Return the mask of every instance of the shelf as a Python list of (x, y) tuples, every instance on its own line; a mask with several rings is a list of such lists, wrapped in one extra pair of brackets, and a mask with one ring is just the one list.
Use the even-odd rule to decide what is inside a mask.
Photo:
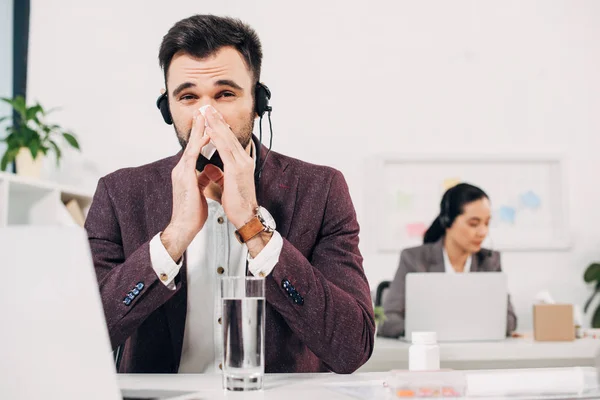
[(45, 225), (54, 223), (57, 203), (57, 191), (46, 187), (39, 187), (33, 186), (27, 183), (10, 181), (8, 184), (8, 214), (7, 225), (40, 224)]
[[(81, 211), (74, 214), (86, 215), (92, 200), (92, 195), (78, 189), (32, 178), (18, 176), (14, 174), (0, 172), (0, 227), (10, 225), (68, 225), (73, 224), (75, 219), (81, 222), (81, 217), (73, 218), (65, 206), (70, 201), (75, 200)], [(72, 207), (69, 207), (70, 212), (74, 212)]]
[(41, 189), (45, 189), (56, 190), (61, 193), (66, 193), (73, 197), (84, 198), (92, 198), (94, 194), (70, 186), (28, 177), (22, 177), (12, 173), (0, 172), (0, 181), (6, 181), (26, 186), (35, 187)]

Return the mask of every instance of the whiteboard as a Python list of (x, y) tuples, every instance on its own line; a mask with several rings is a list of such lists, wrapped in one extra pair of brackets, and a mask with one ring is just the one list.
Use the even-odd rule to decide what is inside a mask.
[(490, 234), (483, 245), (496, 250), (566, 250), (570, 247), (563, 159), (558, 156), (417, 156), (387, 155), (377, 157), (369, 161), (368, 188), (375, 184), (376, 190), (369, 190), (370, 194), (366, 202), (367, 210), (368, 241), (371, 248), (378, 252), (398, 252), (404, 248), (422, 244), (422, 236), (439, 212), (441, 198), (446, 189), (460, 182), (470, 183), (483, 189), (490, 197), (492, 208), (492, 219), (490, 225)]

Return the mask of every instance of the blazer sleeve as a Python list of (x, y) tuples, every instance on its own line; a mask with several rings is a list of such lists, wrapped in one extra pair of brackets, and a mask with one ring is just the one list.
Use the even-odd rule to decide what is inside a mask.
[[(511, 300), (510, 295), (508, 295), (507, 302), (507, 336), (509, 336), (516, 330), (517, 324), (517, 319)], [(501, 257), (499, 252), (492, 252), (492, 271), (496, 271), (500, 272), (502, 271), (501, 264)]]
[(358, 247), (359, 227), (347, 185), (341, 173), (335, 170), (330, 182), (322, 224), (309, 260), (285, 238), (279, 260), (266, 282), (266, 297), (271, 306), (283, 316), (290, 328), (317, 357), (336, 373), (352, 373), (368, 360), (373, 350), (375, 325), (370, 289), (362, 265), (363, 260)]
[(144, 243), (136, 250), (126, 257), (124, 251), (120, 225), (105, 178), (101, 178), (99, 182), (85, 223), (106, 320), (110, 338), (113, 349), (123, 344), (128, 337), (136, 330), (149, 315), (173, 296), (181, 287), (181, 282), (177, 283), (174, 291), (170, 289), (160, 282), (151, 264), (149, 245), (150, 240)]
[(377, 332), (379, 336), (390, 337), (396, 338), (404, 334), (405, 322), (405, 308), (406, 276), (409, 271), (415, 270), (414, 264), (415, 262), (414, 257), (409, 251), (405, 250), (401, 253), (399, 265), (394, 278), (387, 292), (383, 305), (386, 319)]

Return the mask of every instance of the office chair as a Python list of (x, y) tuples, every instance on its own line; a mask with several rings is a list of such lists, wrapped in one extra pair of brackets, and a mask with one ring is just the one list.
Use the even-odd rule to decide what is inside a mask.
[(375, 306), (381, 306), (383, 305), (384, 297), (385, 292), (388, 290), (391, 283), (391, 281), (381, 281), (377, 287), (376, 291), (375, 302)]

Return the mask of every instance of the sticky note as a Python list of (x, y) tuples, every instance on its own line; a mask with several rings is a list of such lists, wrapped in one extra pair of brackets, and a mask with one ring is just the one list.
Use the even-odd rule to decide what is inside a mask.
[(407, 235), (412, 238), (422, 238), (427, 229), (426, 225), (425, 224), (421, 222), (416, 222), (418, 223), (410, 223), (406, 224), (406, 227), (405, 227)]
[(462, 181), (458, 178), (446, 178), (445, 180), (444, 178), (443, 185), (444, 191), (445, 191), (455, 186), (461, 182)]

